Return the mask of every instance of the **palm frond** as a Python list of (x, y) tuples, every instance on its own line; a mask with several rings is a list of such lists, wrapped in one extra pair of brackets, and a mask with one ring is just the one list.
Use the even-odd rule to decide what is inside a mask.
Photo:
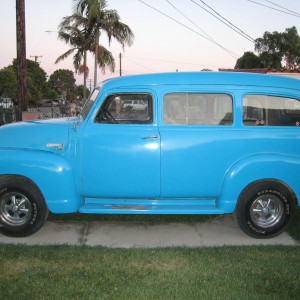
[(56, 64), (65, 59), (70, 55), (76, 50), (76, 48), (72, 48), (70, 49), (56, 59), (55, 64)]

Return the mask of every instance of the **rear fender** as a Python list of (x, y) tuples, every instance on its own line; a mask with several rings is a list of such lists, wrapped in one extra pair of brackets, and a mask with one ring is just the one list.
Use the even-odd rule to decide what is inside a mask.
[(53, 153), (44, 151), (18, 150), (6, 149), (8, 150), (0, 150), (0, 175), (20, 175), (29, 178), (37, 185), (44, 197), (49, 210), (54, 213), (65, 213), (76, 212), (83, 203), (83, 199), (79, 196), (79, 192), (76, 183), (72, 166), (65, 158)]
[(247, 157), (239, 161), (230, 168), (227, 173), (223, 184), (221, 196), (218, 202), (218, 207), (226, 212), (230, 213), (234, 211), (239, 196), (245, 187), (257, 180), (272, 179), (280, 181), (288, 187), (295, 195), (298, 200), (298, 204), (300, 204), (300, 157), (268, 154), (263, 154), (261, 155), (255, 155)]

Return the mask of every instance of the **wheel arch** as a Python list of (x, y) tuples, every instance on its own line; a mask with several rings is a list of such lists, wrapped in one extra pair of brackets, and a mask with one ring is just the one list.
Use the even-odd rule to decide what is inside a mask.
[(83, 201), (79, 195), (79, 191), (76, 182), (73, 168), (67, 159), (63, 157), (50, 152), (42, 151), (16, 150), (0, 150), (0, 176), (21, 176), (31, 181), (40, 191), (44, 198), (49, 210), (55, 213), (62, 213), (77, 212)]
[(240, 195), (250, 184), (264, 180), (269, 180), (276, 181), (288, 188), (293, 195), (299, 206), (300, 202), (300, 181), (296, 175), (296, 174), (300, 174), (300, 158), (291, 156), (268, 154), (263, 154), (261, 155), (255, 155), (247, 157), (239, 161), (230, 167), (226, 174), (222, 187), (222, 191), (221, 196), (218, 201), (219, 207), (224, 210), (224, 212), (230, 213), (234, 211)]
[(244, 188), (241, 192), (239, 196), (245, 191), (249, 188), (249, 186), (255, 185), (259, 183), (268, 182), (273, 182), (286, 188), (292, 196), (295, 202), (296, 205), (298, 202), (296, 195), (293, 189), (285, 182), (278, 179), (272, 178), (265, 178), (263, 179), (259, 179), (255, 181), (252, 182)]

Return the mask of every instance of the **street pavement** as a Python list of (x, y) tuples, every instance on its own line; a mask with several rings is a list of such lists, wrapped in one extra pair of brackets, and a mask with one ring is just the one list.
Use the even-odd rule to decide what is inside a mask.
[(168, 247), (206, 247), (230, 245), (242, 245), (246, 246), (255, 245), (284, 245), (299, 246), (299, 243), (292, 239), (287, 233), (283, 233), (279, 236), (271, 239), (255, 239), (248, 236), (240, 230), (235, 219), (230, 215), (224, 215), (205, 223), (165, 223), (159, 224), (139, 223), (83, 222), (79, 223), (61, 222), (46, 222), (42, 229), (33, 235), (25, 238), (12, 238), (0, 235), (0, 243), (7, 244), (50, 245), (71, 245), (102, 246), (114, 248), (145, 248)]

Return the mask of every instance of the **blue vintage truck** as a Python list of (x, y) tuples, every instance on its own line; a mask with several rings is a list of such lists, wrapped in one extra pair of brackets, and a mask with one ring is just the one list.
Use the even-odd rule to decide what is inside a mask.
[(234, 212), (241, 229), (250, 236), (258, 238), (270, 238), (283, 232), (291, 221), (300, 197), (300, 81), (277, 76), (233, 73), (200, 72), (196, 73), (176, 73), (129, 76), (109, 80), (93, 91), (79, 116), (71, 118), (25, 121), (0, 127), (0, 232), (5, 235), (21, 237), (33, 234), (44, 224), (49, 211), (57, 213), (128, 214), (225, 214)]

